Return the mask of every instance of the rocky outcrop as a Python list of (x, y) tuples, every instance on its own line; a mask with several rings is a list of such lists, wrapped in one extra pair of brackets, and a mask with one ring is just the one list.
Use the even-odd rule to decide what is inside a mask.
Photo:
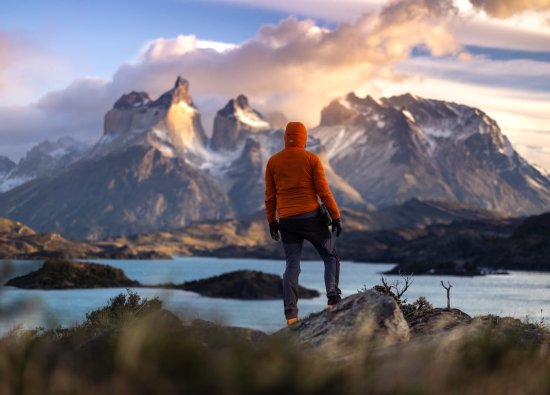
[(389, 295), (373, 290), (369, 290), (346, 297), (330, 311), (324, 311), (310, 315), (291, 327), (283, 329), (278, 333), (290, 335), (303, 344), (316, 348), (322, 348), (334, 356), (346, 356), (354, 350), (363, 349), (374, 346), (386, 346), (406, 341), (411, 337), (409, 327), (396, 301)]
[(107, 265), (59, 260), (47, 260), (40, 269), (23, 276), (17, 277), (9, 280), (5, 285), (28, 289), (65, 289), (88, 288), (118, 288), (139, 286), (139, 282), (128, 279), (122, 270)]
[[(174, 287), (186, 290), (196, 292), (204, 296), (222, 298), (253, 300), (282, 299), (283, 294), (283, 289), (282, 278), (277, 275), (264, 273), (259, 271), (241, 270), (205, 279), (187, 282)], [(299, 286), (298, 292), (301, 299), (306, 299), (313, 298), (319, 296), (319, 292)]]
[(93, 148), (91, 156), (103, 156), (113, 152), (122, 150), (134, 145), (144, 145), (153, 146), (168, 156), (187, 155), (190, 161), (197, 162), (202, 153), (206, 139), (199, 112), (193, 102), (189, 92), (189, 82), (182, 77), (178, 77), (173, 88), (163, 94), (157, 100), (152, 100), (146, 92), (132, 92), (124, 95), (116, 102), (111, 110), (105, 115), (103, 136)]

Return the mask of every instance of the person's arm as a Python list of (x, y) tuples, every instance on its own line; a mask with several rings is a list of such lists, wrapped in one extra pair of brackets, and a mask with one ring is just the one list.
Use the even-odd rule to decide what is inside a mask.
[(271, 168), (271, 163), (269, 160), (266, 167), (265, 176), (265, 206), (267, 221), (271, 223), (276, 220), (276, 188), (274, 179), (273, 174)]
[(314, 160), (313, 165), (313, 173), (314, 185), (316, 193), (327, 208), (331, 217), (335, 221), (340, 219), (340, 213), (338, 207), (330, 189), (328, 182), (326, 178), (322, 164), (320, 160), (317, 156), (313, 156)]

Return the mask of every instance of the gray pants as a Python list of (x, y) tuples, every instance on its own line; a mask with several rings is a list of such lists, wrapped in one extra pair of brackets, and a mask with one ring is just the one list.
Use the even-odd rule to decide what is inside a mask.
[(304, 240), (309, 241), (317, 251), (323, 260), (325, 268), (324, 277), (327, 296), (328, 300), (339, 300), (341, 292), (338, 287), (340, 267), (340, 262), (336, 253), (335, 238), (316, 211), (308, 213), (280, 219), (280, 231), (286, 258), (286, 268), (283, 277), (283, 298), (285, 315), (287, 319), (297, 317), (298, 311), (298, 279), (300, 272), (300, 260)]

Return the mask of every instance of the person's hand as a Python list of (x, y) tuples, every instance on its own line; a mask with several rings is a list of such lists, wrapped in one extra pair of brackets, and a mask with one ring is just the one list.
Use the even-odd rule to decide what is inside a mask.
[(279, 228), (279, 224), (277, 220), (276, 220), (268, 224), (269, 225), (270, 233), (273, 240), (277, 241), (280, 239)]
[(336, 230), (336, 237), (339, 237), (341, 233), (342, 229), (341, 220), (340, 218), (337, 219), (332, 221), (332, 232), (335, 232)]

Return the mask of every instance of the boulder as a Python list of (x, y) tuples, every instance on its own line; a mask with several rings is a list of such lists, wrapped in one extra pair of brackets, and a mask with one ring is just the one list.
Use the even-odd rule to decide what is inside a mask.
[(389, 295), (373, 290), (367, 290), (345, 298), (330, 311), (324, 311), (310, 315), (293, 326), (285, 328), (277, 333), (292, 335), (300, 343), (327, 351), (334, 356), (344, 357), (353, 353), (360, 348), (368, 348), (374, 346), (386, 346), (409, 340), (410, 334), (408, 325), (396, 301)]

